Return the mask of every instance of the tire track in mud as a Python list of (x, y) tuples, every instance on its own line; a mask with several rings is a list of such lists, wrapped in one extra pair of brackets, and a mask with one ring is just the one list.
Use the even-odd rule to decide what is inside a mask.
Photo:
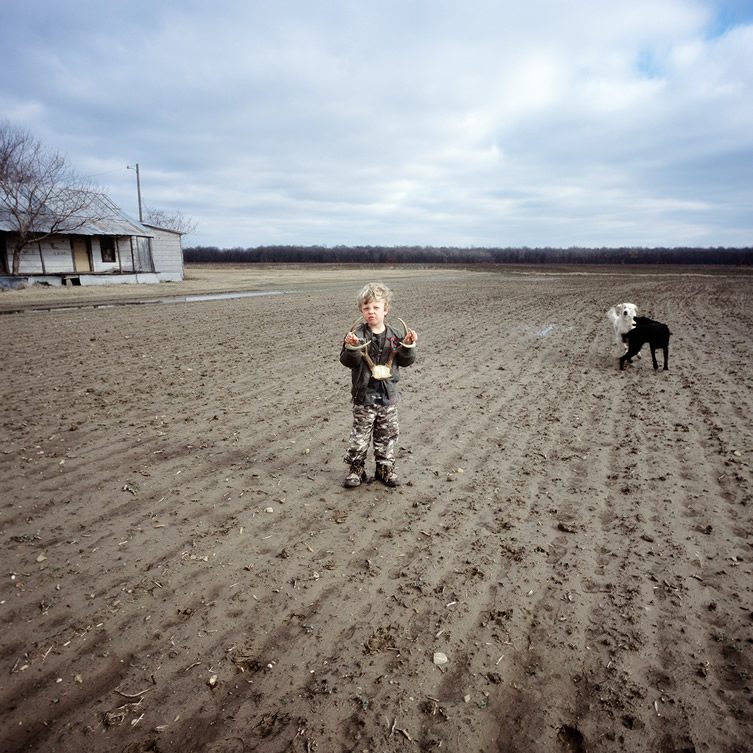
[[(688, 613), (682, 630), (660, 634), (666, 681), (670, 701), (689, 720), (690, 740), (704, 739), (706, 721), (698, 723), (704, 704), (715, 707), (720, 718), (740, 716), (737, 710), (747, 702), (744, 678), (750, 673), (750, 658), (738, 650), (748, 627), (739, 604), (750, 598), (750, 589), (731, 588), (730, 569), (745, 566), (750, 548), (750, 516), (746, 506), (750, 500), (750, 469), (738, 447), (751, 447), (750, 423), (742, 417), (751, 409), (751, 394), (734, 367), (719, 370), (714, 354), (713, 341), (736, 344), (735, 326), (744, 322), (731, 311), (716, 319), (713, 308), (703, 319), (688, 311), (681, 363), (687, 365), (680, 378), (681, 388), (669, 404), (675, 429), (680, 431), (675, 447), (678, 468), (683, 469), (670, 497), (671, 507), (677, 511), (667, 539), (672, 556), (665, 558), (670, 576), (660, 583), (657, 593), (663, 597), (662, 608), (671, 616), (681, 608)], [(728, 751), (739, 749), (747, 743), (727, 720), (716, 728)], [(697, 691), (687, 704), (672, 699), (672, 692), (683, 679), (685, 685)], [(719, 684), (726, 689), (715, 696), (708, 693), (708, 674), (718, 672)], [(731, 347), (727, 365), (750, 356), (750, 343), (746, 353)], [(680, 679), (676, 667), (683, 667)], [(719, 417), (731, 422), (724, 426)], [(701, 460), (695, 449), (702, 448)]]
[[(676, 615), (683, 608), (682, 599), (688, 599), (688, 564), (690, 560), (686, 542), (694, 530), (674, 525), (688, 505), (688, 497), (701, 498), (714, 494), (714, 489), (698, 488), (696, 480), (714, 478), (717, 473), (704, 463), (698, 468), (697, 449), (705, 441), (692, 426), (703, 424), (692, 417), (700, 395), (685, 394), (670, 381), (662, 381), (659, 390), (645, 383), (653, 374), (645, 367), (630, 376), (629, 393), (622, 397), (630, 406), (630, 423), (625, 427), (624, 447), (614, 455), (612, 462), (614, 472), (609, 478), (615, 494), (638, 511), (651, 509), (651, 515), (619, 516), (623, 532), (632, 545), (618, 558), (619, 568), (611, 568), (610, 584), (619, 582), (619, 570), (633, 565), (631, 576), (636, 584), (628, 600), (603, 611), (608, 614), (631, 605), (636, 617), (636, 631), (624, 638), (611, 627), (609, 637), (613, 646), (638, 653), (624, 654), (611, 649), (608, 666), (618, 672), (614, 679), (599, 683), (599, 691), (618, 709), (622, 708), (624, 727), (649, 730), (652, 737), (663, 738), (665, 746), (691, 746), (704, 733), (697, 728), (698, 709), (695, 700), (682, 705), (672, 697), (677, 684), (696, 688), (699, 696), (703, 690), (698, 681), (698, 663), (687, 658), (696, 656), (697, 647), (684, 639), (685, 626), (677, 626)], [(667, 714), (676, 716), (673, 734), (665, 733)], [(694, 449), (695, 467), (683, 449), (686, 442)], [(667, 448), (674, 448), (676, 462), (667, 462)], [(686, 620), (695, 624), (700, 610), (689, 614)], [(637, 665), (653, 668), (637, 677)], [(651, 697), (637, 691), (642, 687), (652, 688)], [(611, 590), (606, 599), (616, 601), (616, 594)], [(656, 705), (646, 714), (652, 700)], [(652, 563), (637, 568), (635, 563)], [(691, 632), (704, 632), (702, 626)]]
[[(628, 550), (621, 559), (623, 563), (618, 567), (613, 569), (612, 573), (611, 582), (618, 582), (621, 571), (624, 567), (624, 561), (629, 559), (635, 553), (629, 550)], [(618, 551), (623, 547), (623, 541), (625, 532), (618, 532), (616, 538), (613, 535), (613, 543), (614, 547), (611, 552)], [(640, 633), (628, 635), (628, 637), (635, 648), (637, 641), (636, 639), (640, 639)], [(625, 725), (633, 725), (634, 717), (628, 714), (624, 718)], [(624, 602), (632, 601), (634, 594), (629, 593), (632, 590), (628, 588), (627, 597)], [(598, 417), (600, 418), (590, 420), (589, 423), (599, 425), (603, 419), (603, 417)], [(607, 667), (611, 665), (612, 660), (607, 657), (604, 661), (603, 666)], [(571, 730), (578, 729), (567, 725), (563, 725), (560, 730)], [(612, 416), (617, 415), (616, 407), (613, 401), (613, 410), (611, 414)], [(551, 682), (551, 675), (546, 672), (547, 682)], [(560, 610), (554, 610), (551, 604), (548, 608), (551, 611), (556, 611), (558, 614)], [(537, 611), (541, 611), (541, 607), (547, 608), (546, 604), (539, 604), (540, 609)], [(600, 561), (604, 561), (605, 557), (603, 553), (599, 558)], [(625, 445), (632, 446), (629, 438)], [(605, 548), (606, 553), (611, 553), (609, 548)], [(525, 704), (530, 707), (533, 706), (535, 709), (535, 705), (531, 704)], [(598, 440), (598, 437), (592, 437), (592, 440), (596, 440)], [(566, 596), (570, 597), (570, 593), (568, 590)], [(599, 441), (595, 441), (595, 444), (599, 445)], [(614, 553), (610, 555), (614, 558)], [(603, 567), (603, 563), (599, 566)], [(637, 696), (641, 696), (638, 692)], [(567, 738), (567, 731), (565, 734)], [(644, 591), (646, 590), (644, 586)]]

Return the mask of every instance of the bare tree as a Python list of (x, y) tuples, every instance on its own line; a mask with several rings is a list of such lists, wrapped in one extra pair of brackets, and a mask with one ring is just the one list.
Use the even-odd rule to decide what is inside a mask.
[(143, 222), (150, 225), (180, 233), (182, 235), (188, 235), (196, 231), (197, 224), (193, 219), (183, 214), (179, 209), (171, 212), (153, 208), (145, 207), (143, 211)]
[(2, 120), (0, 124), (0, 219), (11, 234), (12, 262), (12, 274), (18, 275), (22, 250), (30, 243), (40, 241), (56, 233), (71, 233), (93, 220), (100, 219), (93, 214), (101, 210), (99, 203), (100, 195), (89, 182), (75, 174), (69, 166), (65, 157), (58, 153), (49, 151), (27, 131)]

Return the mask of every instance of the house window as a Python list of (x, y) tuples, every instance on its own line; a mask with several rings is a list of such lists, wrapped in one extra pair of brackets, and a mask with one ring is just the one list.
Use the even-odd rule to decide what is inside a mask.
[(116, 261), (115, 242), (115, 238), (106, 236), (100, 238), (100, 243), (101, 259), (103, 263), (113, 263)]

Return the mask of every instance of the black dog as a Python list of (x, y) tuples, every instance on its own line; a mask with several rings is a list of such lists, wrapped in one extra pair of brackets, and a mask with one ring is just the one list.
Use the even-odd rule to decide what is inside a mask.
[(668, 370), (668, 354), (670, 331), (667, 325), (643, 316), (633, 317), (635, 324), (634, 328), (622, 336), (624, 342), (628, 344), (628, 349), (624, 355), (620, 357), (620, 370), (624, 369), (625, 362), (631, 363), (633, 357), (637, 356), (642, 347), (648, 342), (650, 346), (654, 370), (658, 370), (658, 365), (656, 357), (656, 348), (662, 348), (664, 357), (664, 370)]

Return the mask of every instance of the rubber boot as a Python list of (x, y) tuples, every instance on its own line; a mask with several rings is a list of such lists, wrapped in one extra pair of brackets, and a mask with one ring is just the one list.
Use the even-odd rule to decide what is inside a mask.
[(367, 476), (363, 462), (353, 462), (350, 466), (350, 471), (343, 482), (343, 486), (347, 488), (354, 488), (360, 486), (361, 483), (367, 481)]
[(376, 470), (375, 479), (379, 481), (388, 487), (393, 488), (399, 486), (399, 480), (394, 467), (394, 463), (383, 463), (381, 462), (376, 464)]

